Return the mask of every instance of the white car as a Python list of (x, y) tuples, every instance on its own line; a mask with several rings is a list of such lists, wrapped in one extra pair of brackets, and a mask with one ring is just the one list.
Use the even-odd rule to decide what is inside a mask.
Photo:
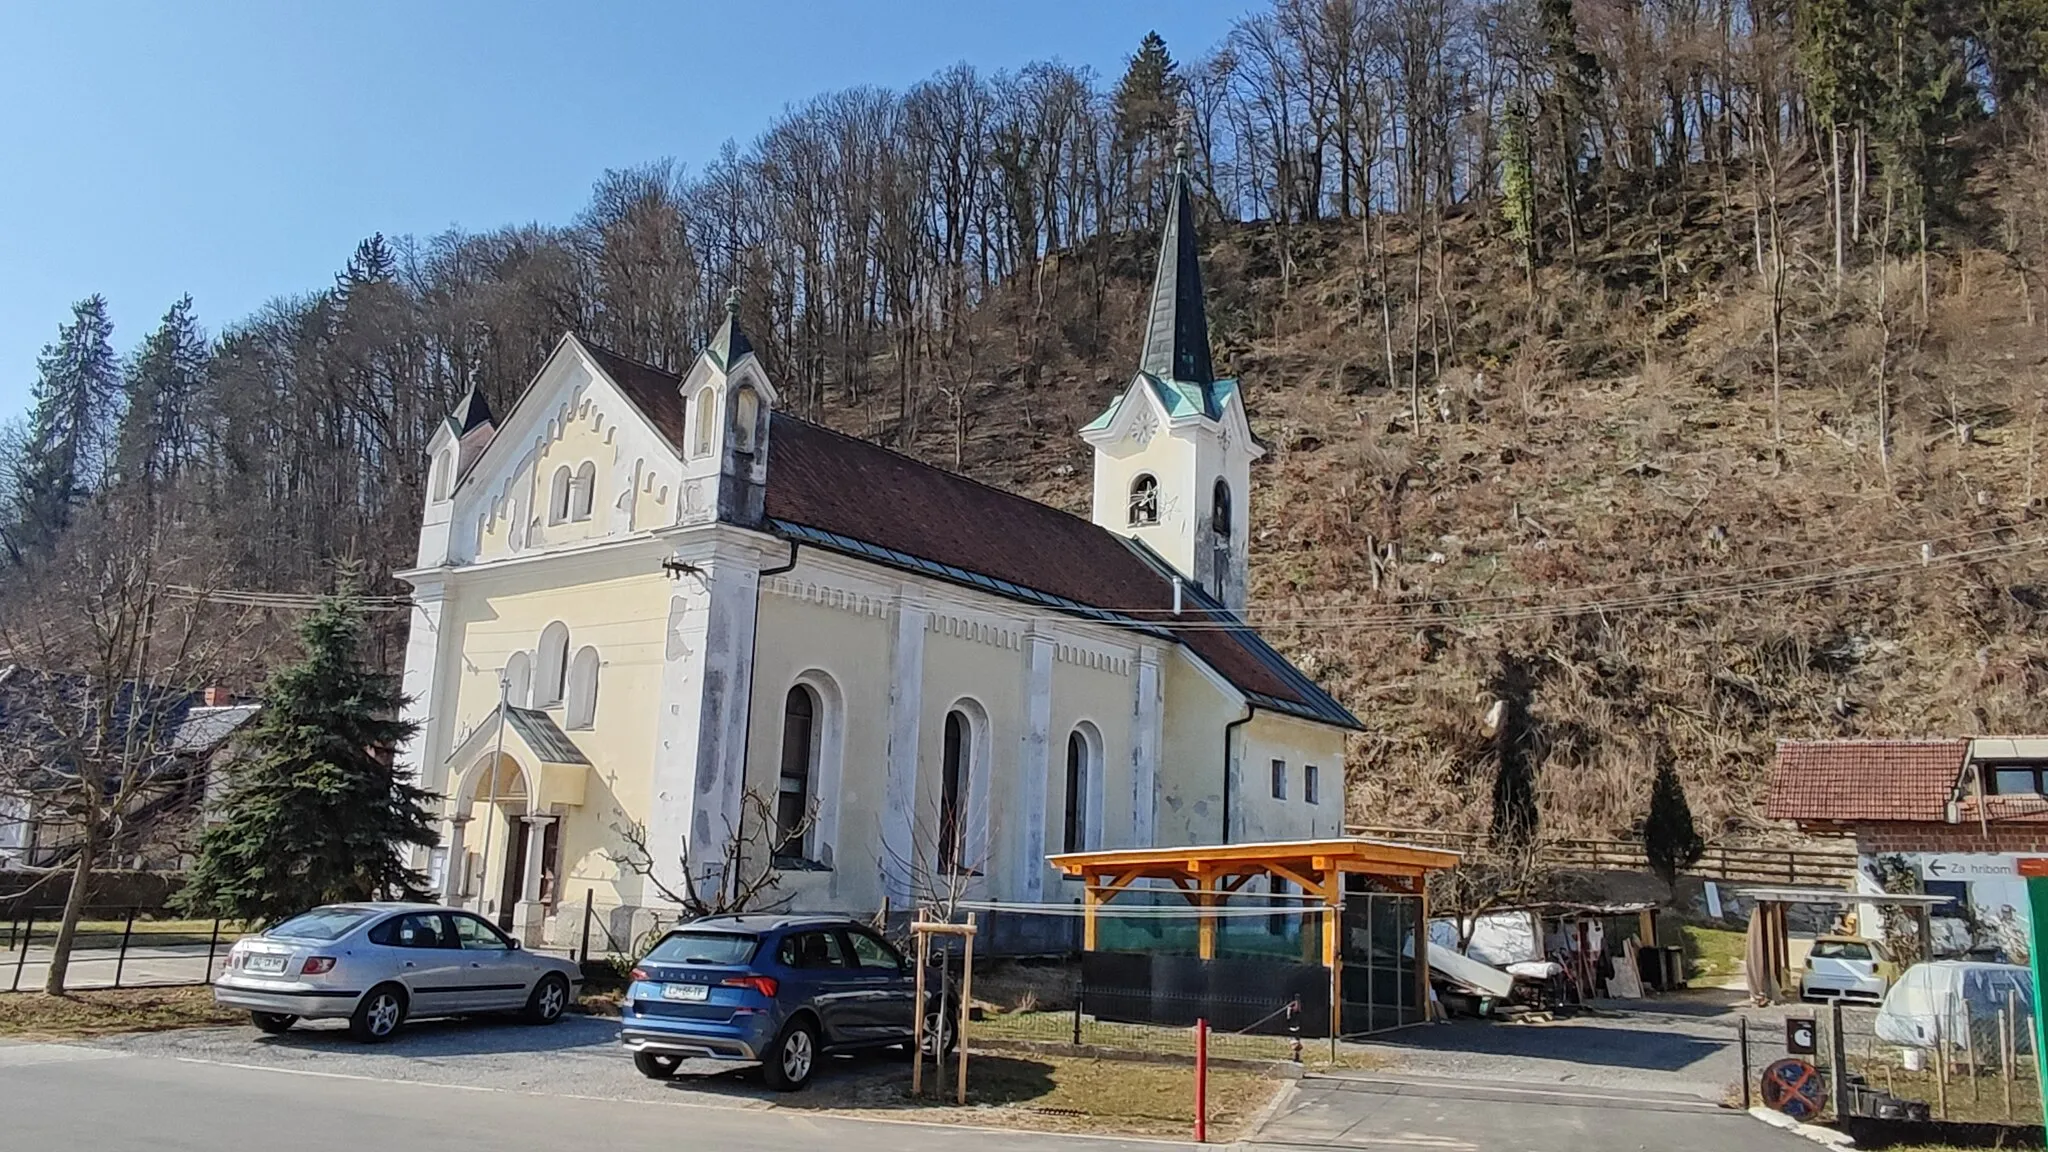
[(575, 1001), (582, 976), (574, 962), (528, 951), (487, 922), (467, 911), (422, 904), (365, 903), (322, 906), (236, 943), (213, 987), (217, 1004), (250, 1011), (253, 1023), (264, 1032), (282, 1033), (300, 1019), (346, 1018), (358, 1040), (375, 1041), (390, 1038), (408, 1018), (519, 1011), (534, 1023), (553, 1023)]
[(1876, 1002), (1882, 1001), (1891, 983), (1893, 966), (1878, 941), (1855, 937), (1830, 937), (1817, 938), (1807, 956), (1800, 984), (1801, 998), (1809, 1000), (1855, 999)]

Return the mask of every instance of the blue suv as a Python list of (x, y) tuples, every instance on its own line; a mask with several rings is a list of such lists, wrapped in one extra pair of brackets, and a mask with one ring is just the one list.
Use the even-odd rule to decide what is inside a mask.
[[(637, 1070), (650, 1078), (669, 1079), (689, 1057), (760, 1062), (766, 1085), (781, 1091), (799, 1090), (809, 1081), (821, 1056), (832, 1053), (911, 1043), (916, 973), (897, 950), (865, 926), (846, 918), (757, 914), (699, 919), (668, 932), (635, 967), (622, 1011), (621, 1043), (633, 1052)], [(941, 996), (928, 997), (927, 1028), (937, 1025), (937, 1048), (951, 1041)]]

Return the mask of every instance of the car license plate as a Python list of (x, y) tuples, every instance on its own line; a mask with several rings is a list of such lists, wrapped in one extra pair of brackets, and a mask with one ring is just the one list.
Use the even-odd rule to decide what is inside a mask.
[(254, 973), (281, 973), (285, 970), (288, 956), (280, 954), (251, 954), (245, 962), (244, 967), (246, 971)]
[(702, 1002), (708, 1000), (708, 986), (696, 984), (672, 984), (664, 984), (662, 996), (664, 1000), (694, 1002)]

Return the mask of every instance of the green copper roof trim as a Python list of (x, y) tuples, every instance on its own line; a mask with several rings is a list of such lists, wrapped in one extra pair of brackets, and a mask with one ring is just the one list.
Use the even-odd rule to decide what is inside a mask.
[[(1150, 374), (1140, 372), (1140, 377), (1144, 379), (1171, 419), (1200, 414), (1212, 420), (1220, 420), (1229, 397), (1238, 391), (1238, 382), (1233, 378), (1216, 380), (1206, 387), (1192, 382), (1162, 380)], [(1120, 393), (1103, 412), (1083, 427), (1082, 431), (1097, 431), (1108, 428), (1121, 408), (1124, 396)]]

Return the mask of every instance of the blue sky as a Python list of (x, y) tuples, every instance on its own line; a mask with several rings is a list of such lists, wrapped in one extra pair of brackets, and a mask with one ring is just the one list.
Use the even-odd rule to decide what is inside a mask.
[(255, 310), (270, 298), (325, 286), (362, 237), (569, 220), (602, 170), (672, 156), (696, 168), (728, 137), (747, 142), (785, 106), (820, 92), (864, 83), (900, 89), (962, 59), (988, 72), (1055, 57), (1114, 78), (1147, 29), (1158, 29), (1178, 59), (1205, 53), (1256, 0), (755, 0), (547, 3), (514, 0), (110, 2), (5, 0), (5, 24), (16, 50), (0, 73), (0, 371), (0, 420), (26, 407), (36, 356), (76, 300), (97, 290), (111, 301), (119, 352), (128, 353), (179, 295), (189, 291), (210, 331)]

